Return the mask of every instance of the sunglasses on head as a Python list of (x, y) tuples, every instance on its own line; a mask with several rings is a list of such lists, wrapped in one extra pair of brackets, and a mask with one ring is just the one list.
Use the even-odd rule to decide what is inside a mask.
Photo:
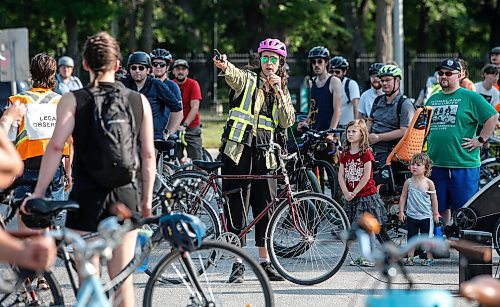
[(438, 71), (438, 75), (441, 76), (445, 75), (445, 76), (449, 77), (455, 74), (459, 74), (455, 72), (456, 73), (449, 71)]
[(343, 71), (339, 69), (335, 69), (331, 71), (334, 73), (332, 74), (342, 74), (343, 72)]
[(322, 59), (312, 59), (311, 62), (311, 64), (315, 65), (316, 64), (322, 64), (324, 60)]
[(261, 62), (264, 63), (268, 63), (269, 61), (273, 64), (276, 64), (278, 62), (278, 58), (273, 56), (270, 57), (266, 56), (262, 56), (260, 59)]
[(166, 63), (158, 62), (153, 62), (152, 65), (154, 67), (160, 67), (162, 68), (167, 66), (167, 65)]
[(130, 70), (134, 71), (136, 70), (143, 71), (147, 68), (145, 66), (137, 65), (132, 65), (131, 67), (130, 65)]

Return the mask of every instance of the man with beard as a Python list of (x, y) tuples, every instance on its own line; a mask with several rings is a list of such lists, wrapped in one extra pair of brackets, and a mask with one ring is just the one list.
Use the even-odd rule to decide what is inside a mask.
[(187, 154), (188, 157), (193, 160), (198, 160), (202, 159), (202, 141), (200, 123), (199, 106), (202, 98), (200, 86), (196, 80), (188, 77), (189, 73), (189, 65), (187, 61), (183, 59), (177, 59), (172, 66), (175, 81), (178, 85), (182, 93), (183, 113), (182, 125), (179, 129), (180, 131), (181, 141), (178, 145), (177, 151), (177, 155), (181, 160), (184, 156), (184, 148), (186, 148)]
[[(433, 118), (428, 139), (428, 154), (433, 161), (433, 167), (431, 178), (435, 184), (438, 201), (439, 211), (447, 226), (450, 222), (451, 213), (462, 207), (478, 190), (480, 159), (480, 148), (487, 140), (494, 130), (499, 115), (492, 106), (480, 95), (474, 92), (460, 87), (460, 79), (461, 67), (458, 61), (453, 59), (446, 59), (436, 68), (442, 90), (429, 98), (426, 105), (433, 107), (436, 113), (441, 113), (444, 108), (447, 119), (439, 118)], [(478, 136), (476, 133), (479, 125), (484, 125)]]
[(358, 116), (360, 118), (367, 119), (370, 114), (373, 104), (373, 103), (377, 97), (383, 94), (382, 88), (382, 84), (381, 84), (377, 74), (378, 74), (379, 70), (383, 67), (383, 63), (374, 63), (370, 65), (368, 72), (371, 86), (371, 88), (361, 94), (360, 100)]
[(400, 92), (401, 81), (403, 77), (402, 71), (398, 66), (392, 65), (385, 65), (379, 69), (378, 76), (382, 85), (382, 90), (384, 94), (376, 98), (373, 105), (367, 120), (367, 125), (369, 132), (369, 141), (375, 153), (376, 167), (379, 169), (383, 167), (390, 152), (397, 143), (404, 135), (413, 117), (415, 110), (410, 99), (409, 99)]
[[(146, 53), (141, 51), (133, 52), (129, 57), (127, 65), (129, 74), (124, 78), (120, 80), (126, 87), (144, 94), (150, 103), (153, 115), (154, 137), (155, 140), (166, 140), (170, 134), (176, 132), (182, 119), (182, 102), (177, 99), (172, 91), (161, 81), (150, 76), (151, 62), (150, 56)], [(166, 112), (167, 108), (170, 112)]]
[(316, 46), (310, 50), (308, 56), (315, 76), (312, 78), (310, 86), (311, 90), (311, 103), (308, 118), (304, 121), (297, 124), (299, 132), (304, 126), (309, 125), (313, 130), (322, 131), (332, 128), (337, 128), (339, 122), (341, 110), (342, 88), (341, 82), (338, 78), (333, 76), (328, 73), (328, 60), (330, 56), (329, 50), (322, 46)]

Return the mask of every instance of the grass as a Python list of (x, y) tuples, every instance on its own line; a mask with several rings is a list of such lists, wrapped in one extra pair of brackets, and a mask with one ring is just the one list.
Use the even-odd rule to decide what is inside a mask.
[(204, 121), (202, 117), (201, 121), (203, 126), (202, 131), (202, 140), (204, 148), (219, 148), (220, 144), (221, 137), (225, 123), (225, 121)]

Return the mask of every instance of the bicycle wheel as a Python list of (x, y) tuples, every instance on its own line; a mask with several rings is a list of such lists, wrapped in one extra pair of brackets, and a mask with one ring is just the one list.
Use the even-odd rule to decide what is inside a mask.
[[(207, 173), (203, 171), (184, 171), (174, 174), (171, 178), (171, 182), (175, 182), (176, 180), (180, 180), (189, 184), (198, 180), (202, 180), (198, 185), (198, 191), (200, 191), (204, 186), (208, 184), (208, 178), (209, 178)], [(203, 198), (206, 201), (214, 208), (216, 209), (218, 208), (217, 201), (223, 197), (221, 193), (222, 189), (221, 184), (218, 180), (215, 183), (217, 187), (215, 188), (210, 186), (206, 194)], [(194, 196), (191, 201), (198, 202)], [(196, 192), (195, 194), (191, 194), (196, 197)]]
[[(206, 226), (207, 230), (204, 239), (216, 240), (221, 234), (222, 225), (214, 208), (209, 203), (202, 199), (202, 202), (197, 204), (193, 203), (188, 204), (184, 201), (180, 201), (175, 204), (174, 211), (183, 212), (199, 217)], [(162, 240), (157, 247), (150, 252), (148, 256), (149, 257), (148, 266), (145, 272), (149, 275), (151, 275), (154, 268), (165, 255), (169, 254), (172, 250), (171, 244), (167, 240)], [(156, 225), (151, 225), (151, 229), (155, 230)]]
[[(274, 306), (274, 300), (272, 290), (267, 277), (261, 266), (241, 249), (225, 242), (208, 240), (203, 242), (200, 249), (191, 253), (175, 251), (164, 257), (155, 269), (152, 276), (148, 280), (144, 293), (143, 306), (160, 306), (165, 304), (165, 298), (168, 297), (168, 305), (175, 306)], [(244, 283), (238, 283), (228, 284), (229, 277), (236, 259), (240, 259), (245, 267), (244, 276)], [(203, 274), (196, 276), (187, 273), (193, 264), (197, 267), (203, 267)], [(166, 281), (173, 279), (181, 279), (183, 284), (173, 284)], [(198, 283), (199, 287), (194, 286)]]
[(313, 165), (316, 168), (318, 168), (320, 179), (321, 192), (329, 196), (333, 199), (336, 199), (339, 190), (338, 177), (337, 172), (334, 166), (330, 163), (326, 161), (320, 160), (314, 160)]
[(292, 282), (303, 285), (313, 285), (327, 280), (337, 272), (346, 258), (348, 250), (347, 246), (340, 237), (341, 233), (349, 228), (349, 222), (343, 209), (332, 199), (319, 193), (305, 192), (294, 196), (291, 205), (286, 201), (279, 205), (271, 219), (267, 231), (267, 248), (269, 252), (271, 261), (276, 269), (283, 277)]
[(212, 162), (214, 161), (214, 159), (208, 151), (204, 148), (202, 148), (202, 159), (203, 161)]
[[(18, 281), (15, 285), (14, 291), (9, 291), (9, 293), (0, 293), (0, 306), (64, 306), (64, 301), (60, 287), (55, 277), (52, 272), (44, 272), (44, 278), (49, 286), (49, 290), (40, 290), (37, 286), (37, 278), (18, 279)], [(0, 270), (3, 279), (4, 278), (15, 271), (19, 272), (18, 269), (9, 268), (5, 265), (1, 265)], [(23, 276), (22, 272), (21, 275), (16, 276)]]
[(406, 244), (407, 240), (407, 234), (406, 223), (399, 221), (399, 204), (393, 204), (395, 203), (389, 205), (387, 209), (388, 215), (388, 221), (381, 226), (381, 230), (377, 237), (380, 242), (386, 242), (391, 241), (397, 245), (401, 245)]
[(493, 233), (494, 247), (497, 253), (500, 255), (500, 217), (497, 221), (493, 230)]

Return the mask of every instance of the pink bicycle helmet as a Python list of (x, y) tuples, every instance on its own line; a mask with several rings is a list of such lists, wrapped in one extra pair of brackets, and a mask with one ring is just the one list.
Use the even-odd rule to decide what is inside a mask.
[(278, 39), (268, 38), (261, 42), (259, 46), (258, 51), (259, 54), (264, 51), (268, 51), (276, 53), (281, 56), (285, 58), (287, 57), (287, 52), (285, 44)]

